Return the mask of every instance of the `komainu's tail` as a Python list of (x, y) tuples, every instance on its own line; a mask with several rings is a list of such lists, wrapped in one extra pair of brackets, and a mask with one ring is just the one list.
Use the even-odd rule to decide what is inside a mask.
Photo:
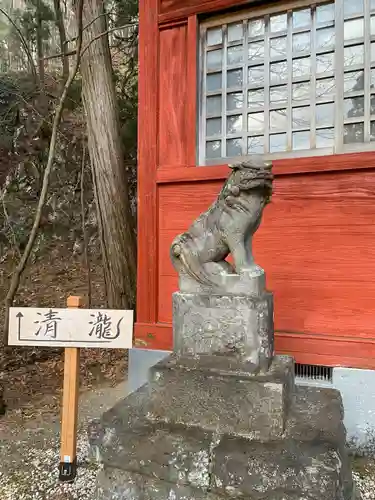
[(215, 277), (207, 273), (199, 259), (199, 252), (193, 238), (187, 233), (183, 233), (175, 238), (171, 246), (170, 252), (172, 263), (178, 273), (185, 273), (200, 283), (207, 286), (219, 286), (220, 282), (215, 280)]

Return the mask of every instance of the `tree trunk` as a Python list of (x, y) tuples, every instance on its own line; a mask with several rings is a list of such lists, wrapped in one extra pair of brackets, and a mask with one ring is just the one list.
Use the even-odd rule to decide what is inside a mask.
[(98, 217), (108, 305), (114, 308), (133, 308), (135, 303), (136, 257), (136, 247), (133, 217), (131, 213), (127, 175), (124, 164), (119, 120), (109, 45), (103, 0), (91, 0), (84, 5), (84, 25), (88, 27), (84, 31), (84, 47), (97, 36), (82, 56), (81, 68), (83, 101), (87, 119), (88, 147), (93, 173)]
[(42, 34), (42, 15), (41, 0), (37, 0), (36, 7), (36, 37), (37, 53), (39, 73), (39, 80), (42, 87), (45, 79), (44, 60), (43, 37)]
[(63, 16), (60, 0), (54, 0), (55, 22), (59, 32), (60, 43), (62, 64), (63, 70), (62, 74), (64, 83), (66, 81), (69, 75), (69, 62), (68, 57), (66, 54), (67, 49), (66, 42), (66, 34)]

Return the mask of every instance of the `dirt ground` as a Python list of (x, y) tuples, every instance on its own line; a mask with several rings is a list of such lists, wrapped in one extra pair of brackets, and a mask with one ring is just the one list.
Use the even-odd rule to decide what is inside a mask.
[[(62, 394), (63, 370), (64, 365), (63, 352), (48, 360), (24, 366), (15, 370), (10, 370), (3, 373), (2, 380), (5, 389), (4, 394), (8, 412), (15, 410), (23, 415), (32, 417), (42, 400), (47, 398), (51, 411), (59, 407)], [(125, 352), (121, 350), (81, 349), (80, 380), (81, 389), (86, 391), (101, 385), (114, 386), (125, 378), (127, 367), (127, 357)]]
[[(80, 463), (80, 477), (70, 488), (57, 482), (57, 468), (59, 461), (59, 438), (64, 360), (63, 349), (17, 348), (9, 347), (0, 351), (0, 382), (3, 386), (7, 411), (0, 421), (0, 500), (64, 500), (92, 498), (97, 466), (90, 461), (86, 432), (88, 420), (98, 416), (126, 394), (127, 353), (121, 350), (103, 349), (81, 349), (80, 376), (80, 427), (78, 439), (78, 456)], [(88, 291), (87, 272), (80, 258), (64, 258), (64, 249), (54, 248), (48, 256), (28, 266), (14, 305), (36, 307), (65, 307), (68, 295), (81, 295), (84, 299), (84, 305), (88, 306)], [(91, 263), (91, 281), (92, 307), (103, 307), (105, 295), (101, 265), (98, 261)], [(7, 291), (12, 270), (11, 264), (2, 263), (0, 270), (0, 299), (4, 298)], [(0, 326), (4, 320), (4, 310), (0, 308)]]
[[(60, 460), (60, 432), (61, 398), (50, 384), (47, 391), (31, 404), (20, 404), (18, 408), (10, 410), (0, 420), (0, 500), (92, 500), (95, 494), (96, 476), (100, 466), (91, 455), (87, 438), (87, 425), (91, 419), (99, 417), (103, 412), (111, 407), (120, 399), (126, 396), (127, 390), (126, 381), (121, 378), (122, 368), (114, 376), (103, 376), (95, 379), (90, 386), (86, 385), (82, 387), (79, 402), (79, 421), (77, 441), (77, 455), (78, 467), (77, 478), (73, 484), (62, 483), (58, 482), (58, 467)], [(35, 386), (39, 377), (35, 371)], [(123, 367), (124, 363), (118, 360), (118, 364)]]

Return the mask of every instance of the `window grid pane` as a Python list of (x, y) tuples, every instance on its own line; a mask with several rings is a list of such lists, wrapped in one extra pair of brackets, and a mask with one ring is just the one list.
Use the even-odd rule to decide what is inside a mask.
[[(341, 99), (343, 127), (343, 144), (354, 144), (360, 142), (369, 142), (370, 138), (369, 80), (370, 70), (370, 62), (368, 53), (370, 48), (370, 15), (369, 2), (351, 2), (344, 0), (344, 36), (343, 61), (340, 61), (340, 72), (343, 77), (344, 87), (344, 91), (343, 100)], [(363, 57), (359, 57), (361, 45), (364, 48)], [(351, 55), (351, 60), (346, 60), (347, 55)], [(353, 45), (353, 41), (357, 42), (357, 45)]]
[(317, 62), (316, 53), (316, 38), (314, 35), (316, 32), (316, 7), (313, 7), (311, 12), (312, 24), (311, 31), (312, 35), (311, 56), (312, 63), (311, 70), (311, 81), (310, 108), (312, 112), (310, 112), (310, 144), (312, 149), (316, 147), (316, 136), (315, 132), (316, 126), (316, 94), (315, 90), (316, 86)]
[(372, 22), (373, 18), (370, 14), (372, 1), (366, 0), (364, 3), (364, 17), (365, 27), (364, 50), (364, 58), (365, 76), (364, 87), (365, 85), (364, 94), (365, 95), (364, 102), (364, 142), (371, 142), (371, 119), (370, 121), (371, 113), (371, 76), (372, 72), (371, 67), (371, 35), (374, 35), (372, 28)]
[(223, 91), (221, 113), (223, 125), (223, 137), (220, 144), (221, 148), (221, 156), (225, 157), (227, 156), (226, 152), (227, 146), (225, 138), (225, 132), (227, 129), (226, 108), (227, 88), (227, 79), (226, 75), (227, 69), (227, 25), (224, 25), (223, 28), (223, 66), (222, 79), (223, 77), (222, 85)]
[[(262, 143), (258, 146), (257, 142), (255, 142), (255, 145), (258, 150), (262, 149), (262, 145), (264, 150), (260, 153), (269, 153), (269, 139), (270, 119), (268, 111), (270, 107), (270, 95), (269, 91), (270, 71), (270, 41), (269, 37), (270, 27), (270, 21), (269, 16), (266, 16), (263, 22), (264, 28), (265, 38), (264, 36), (265, 54), (264, 62), (265, 74), (264, 97), (265, 97), (264, 104), (265, 117), (264, 130), (264, 139)], [(253, 150), (248, 147), (248, 154), (251, 154)], [(254, 144), (252, 140), (250, 144)], [(256, 150), (254, 148), (254, 153)], [(375, 77), (375, 71), (374, 74)]]
[[(256, 17), (250, 14), (241, 20), (229, 19), (227, 24), (212, 26), (202, 30), (202, 76), (203, 104), (201, 108), (200, 137), (200, 159), (241, 157), (249, 154), (290, 152), (326, 148), (325, 153), (345, 151), (348, 144), (374, 141), (375, 113), (375, 30), (375, 15), (371, 20), (369, 0), (364, 0), (363, 4), (346, 0), (338, 0), (310, 7), (301, 7), (283, 12)], [(341, 20), (336, 16), (341, 12)]]
[[(307, 65), (299, 61), (305, 61), (305, 58), (297, 59), (299, 58), (293, 59), (292, 39), (293, 27), (293, 13), (295, 18), (298, 17), (294, 11), (294, 13), (288, 12), (287, 16), (288, 24), (288, 40), (287, 44), (288, 48), (287, 62), (288, 84), (288, 95), (287, 118), (287, 150), (293, 149), (293, 142), (291, 121), (292, 107), (292, 82), (295, 76), (304, 72), (303, 67)], [(298, 61), (295, 65), (293, 61)]]
[[(242, 27), (244, 35), (244, 50), (246, 58), (245, 59), (245, 75), (248, 71), (248, 59), (249, 61), (248, 53), (248, 49), (249, 44), (247, 27), (245, 21)], [(241, 144), (242, 155), (247, 155), (247, 136), (245, 132), (245, 128), (244, 126), (242, 139)], [(243, 113), (242, 120), (244, 124), (246, 124), (247, 118), (247, 109), (245, 105), (243, 107)], [(243, 94), (246, 95), (247, 91), (247, 84), (245, 78), (243, 81)]]

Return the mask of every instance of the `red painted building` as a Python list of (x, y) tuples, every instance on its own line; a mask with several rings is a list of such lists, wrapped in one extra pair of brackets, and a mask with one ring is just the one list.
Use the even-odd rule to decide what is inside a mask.
[(138, 284), (135, 347), (167, 350), (172, 348), (171, 295), (177, 288), (177, 276), (170, 263), (169, 248), (174, 236), (185, 229), (213, 201), (229, 171), (227, 164), (252, 153), (262, 153), (273, 160), (275, 177), (273, 201), (266, 209), (263, 223), (255, 238), (256, 261), (267, 271), (268, 286), (275, 294), (276, 351), (293, 355), (298, 363), (375, 369), (375, 141), (375, 70), (375, 0), (296, 1), (254, 2), (247, 0), (140, 0), (140, 9)]

